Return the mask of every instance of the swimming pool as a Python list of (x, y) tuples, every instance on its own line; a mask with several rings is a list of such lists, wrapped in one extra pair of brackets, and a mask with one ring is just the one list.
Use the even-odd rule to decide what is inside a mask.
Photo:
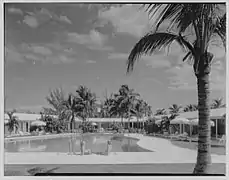
[[(149, 150), (144, 149), (138, 146), (137, 143), (138, 140), (131, 138), (126, 137), (123, 135), (100, 134), (99, 134), (84, 134), (84, 139), (86, 142), (86, 149), (91, 149), (92, 153), (97, 153), (104, 152), (106, 149), (108, 139), (112, 141), (112, 152), (149, 152)], [(47, 139), (39, 139), (8, 142), (5, 143), (5, 152), (58, 152), (62, 153), (65, 152), (69, 152), (69, 143), (70, 137), (57, 137), (59, 138)], [(78, 152), (80, 151), (80, 136), (76, 136), (75, 139), (75, 151)]]

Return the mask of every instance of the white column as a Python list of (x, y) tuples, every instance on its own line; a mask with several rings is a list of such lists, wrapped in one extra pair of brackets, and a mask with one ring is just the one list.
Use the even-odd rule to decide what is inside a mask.
[(132, 122), (132, 129), (134, 125), (134, 122)]
[(28, 132), (30, 132), (30, 128), (31, 122), (28, 122)]
[(23, 132), (25, 132), (26, 128), (25, 127), (25, 123), (26, 122), (22, 121), (22, 125), (21, 130)]
[(216, 125), (216, 139), (218, 139), (218, 120), (217, 118), (215, 122), (217, 123), (215, 123)]
[(68, 123), (68, 130), (70, 130), (70, 123)]

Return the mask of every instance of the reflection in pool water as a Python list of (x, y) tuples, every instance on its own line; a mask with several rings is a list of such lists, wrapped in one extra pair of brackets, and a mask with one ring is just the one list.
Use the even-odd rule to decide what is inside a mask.
[[(108, 139), (112, 141), (112, 152), (149, 152), (149, 151), (141, 148), (136, 144), (137, 140), (130, 138), (125, 137), (122, 135), (115, 135), (95, 134), (84, 134), (83, 137), (86, 142), (86, 149), (91, 149), (93, 153), (105, 152), (106, 148)], [(14, 142), (5, 143), (5, 148), (6, 152), (43, 152), (41, 151), (48, 152), (68, 152), (69, 150), (69, 137), (61, 137), (53, 139), (33, 140), (26, 140)], [(74, 140), (76, 148), (75, 150), (79, 152), (80, 150), (80, 141), (81, 137), (80, 136), (73, 138), (76, 140)]]

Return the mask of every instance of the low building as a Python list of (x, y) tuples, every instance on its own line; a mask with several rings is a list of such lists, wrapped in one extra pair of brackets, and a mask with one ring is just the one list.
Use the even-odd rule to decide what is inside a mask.
[[(122, 122), (124, 123), (124, 127), (128, 127), (128, 123), (130, 123), (130, 127), (136, 128), (137, 127), (143, 127), (146, 118), (140, 119), (138, 121), (136, 117), (133, 117), (128, 120), (128, 119), (123, 118), (123, 120), (120, 118), (89, 118), (89, 121), (92, 122), (96, 123), (98, 126), (99, 127), (107, 128), (110, 124), (117, 122)], [(31, 123), (34, 121), (41, 119), (41, 114), (35, 114), (19, 113), (15, 113), (12, 115), (17, 117), (19, 124), (19, 129), (17, 130), (24, 132), (30, 132)], [(72, 125), (72, 130), (73, 129), (77, 129), (82, 121), (81, 119), (76, 117), (75, 120), (71, 126), (69, 123), (68, 126), (68, 130), (70, 130)], [(6, 114), (4, 114), (4, 124), (5, 124), (4, 128), (5, 134), (8, 134), (8, 128), (7, 124), (9, 120), (9, 116)], [(139, 125), (136, 124), (138, 123)]]
[[(214, 122), (215, 126), (211, 128), (212, 137), (213, 136), (221, 135), (225, 134), (226, 130), (225, 115), (226, 117), (226, 108), (220, 108), (216, 109), (211, 109), (210, 112), (210, 120), (212, 120)], [(190, 120), (197, 119), (198, 119), (198, 111), (192, 111), (190, 112), (185, 112), (179, 113), (179, 117), (185, 118)], [(161, 120), (163, 116), (171, 116), (169, 115), (171, 114), (167, 115), (154, 116), (155, 119), (160, 120)]]

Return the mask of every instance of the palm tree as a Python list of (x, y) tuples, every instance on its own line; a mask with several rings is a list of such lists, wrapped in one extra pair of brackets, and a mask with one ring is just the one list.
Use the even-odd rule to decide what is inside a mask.
[(157, 109), (155, 115), (154, 113), (155, 116), (162, 115), (166, 115), (167, 113), (165, 109), (163, 108), (161, 109)]
[[(145, 105), (144, 107), (145, 103), (142, 99), (138, 99), (137, 101), (136, 99), (136, 103), (135, 101), (133, 112), (134, 110), (134, 115), (135, 115), (137, 119), (137, 123), (139, 126), (139, 118), (140, 120), (143, 116), (145, 111), (146, 112), (146, 114), (148, 109), (146, 109)], [(148, 106), (146, 107), (148, 108)]]
[(147, 116), (150, 117), (151, 117), (152, 113), (152, 108), (148, 103), (147, 106)]
[(114, 108), (112, 109), (112, 108), (114, 104), (114, 98), (112, 93), (110, 96), (111, 97), (107, 97), (106, 95), (104, 102), (102, 103), (101, 114), (102, 117), (107, 117), (105, 118), (110, 117), (108, 118), (112, 117), (113, 114), (117, 114), (113, 112), (112, 114), (112, 110), (115, 110)]
[[(127, 73), (131, 72), (137, 59), (144, 54), (151, 54), (163, 47), (168, 47), (172, 42), (177, 42), (187, 53), (183, 60), (183, 61), (188, 60), (192, 63), (194, 72), (197, 79), (199, 122), (199, 134), (197, 162), (195, 167), (193, 173), (202, 174), (208, 173), (211, 164), (210, 143), (210, 133), (211, 129), (210, 122), (210, 96), (209, 77), (211, 70), (211, 66), (214, 55), (207, 50), (214, 36), (221, 39), (226, 50), (226, 21), (225, 4), (216, 4), (192, 3), (178, 4), (172, 3), (174, 4), (148, 4), (146, 11), (148, 11), (151, 19), (154, 19), (155, 25), (155, 29), (141, 38), (132, 50), (128, 58), (127, 65)], [(165, 23), (169, 25), (166, 31), (159, 31), (162, 24), (165, 25)], [(188, 36), (192, 31), (194, 35)]]
[(170, 114), (178, 114), (180, 112), (181, 106), (180, 106), (176, 104), (172, 104), (169, 108), (170, 112)]
[(80, 111), (79, 115), (83, 120), (84, 122), (88, 120), (89, 117), (92, 117), (94, 110), (95, 112), (96, 104), (96, 97), (95, 93), (92, 93), (90, 89), (85, 86), (83, 86), (81, 85), (76, 91), (76, 98), (75, 96), (77, 103), (78, 101), (78, 105), (81, 109), (81, 113)]
[(15, 131), (16, 133), (19, 127), (19, 124), (18, 120), (16, 116), (14, 116), (15, 111), (10, 111), (12, 112), (7, 112), (7, 114), (9, 118), (9, 120), (7, 124), (9, 132), (10, 132), (10, 135), (13, 131), (15, 134)]
[(194, 104), (190, 104), (186, 106), (183, 110), (184, 112), (197, 111), (198, 110), (198, 106)]
[[(122, 85), (119, 90), (119, 93), (114, 95), (115, 97), (116, 106), (118, 106), (117, 110), (118, 109), (122, 115), (124, 115), (128, 118), (129, 122), (131, 117), (134, 110), (134, 103), (136, 100), (136, 98), (140, 96), (139, 94), (134, 92), (134, 90), (129, 88), (128, 85)], [(128, 124), (130, 128), (130, 123), (128, 123)]]
[(225, 107), (225, 104), (223, 104), (223, 99), (221, 98), (217, 98), (219, 99), (214, 99), (212, 104), (211, 107), (213, 109), (215, 109)]
[(66, 119), (70, 119), (71, 131), (73, 130), (73, 123), (75, 119), (75, 117), (80, 116), (80, 114), (82, 111), (82, 107), (79, 100), (75, 98), (75, 96), (74, 95), (70, 93), (67, 100), (63, 102), (63, 106), (64, 106), (62, 113), (68, 118)]
[(45, 113), (46, 114), (59, 115), (64, 111), (62, 110), (66, 107), (64, 107), (63, 102), (65, 102), (66, 101), (65, 96), (65, 95), (62, 88), (56, 88), (58, 89), (51, 90), (49, 96), (46, 97), (46, 99), (48, 103), (51, 107), (45, 107), (43, 108)]

